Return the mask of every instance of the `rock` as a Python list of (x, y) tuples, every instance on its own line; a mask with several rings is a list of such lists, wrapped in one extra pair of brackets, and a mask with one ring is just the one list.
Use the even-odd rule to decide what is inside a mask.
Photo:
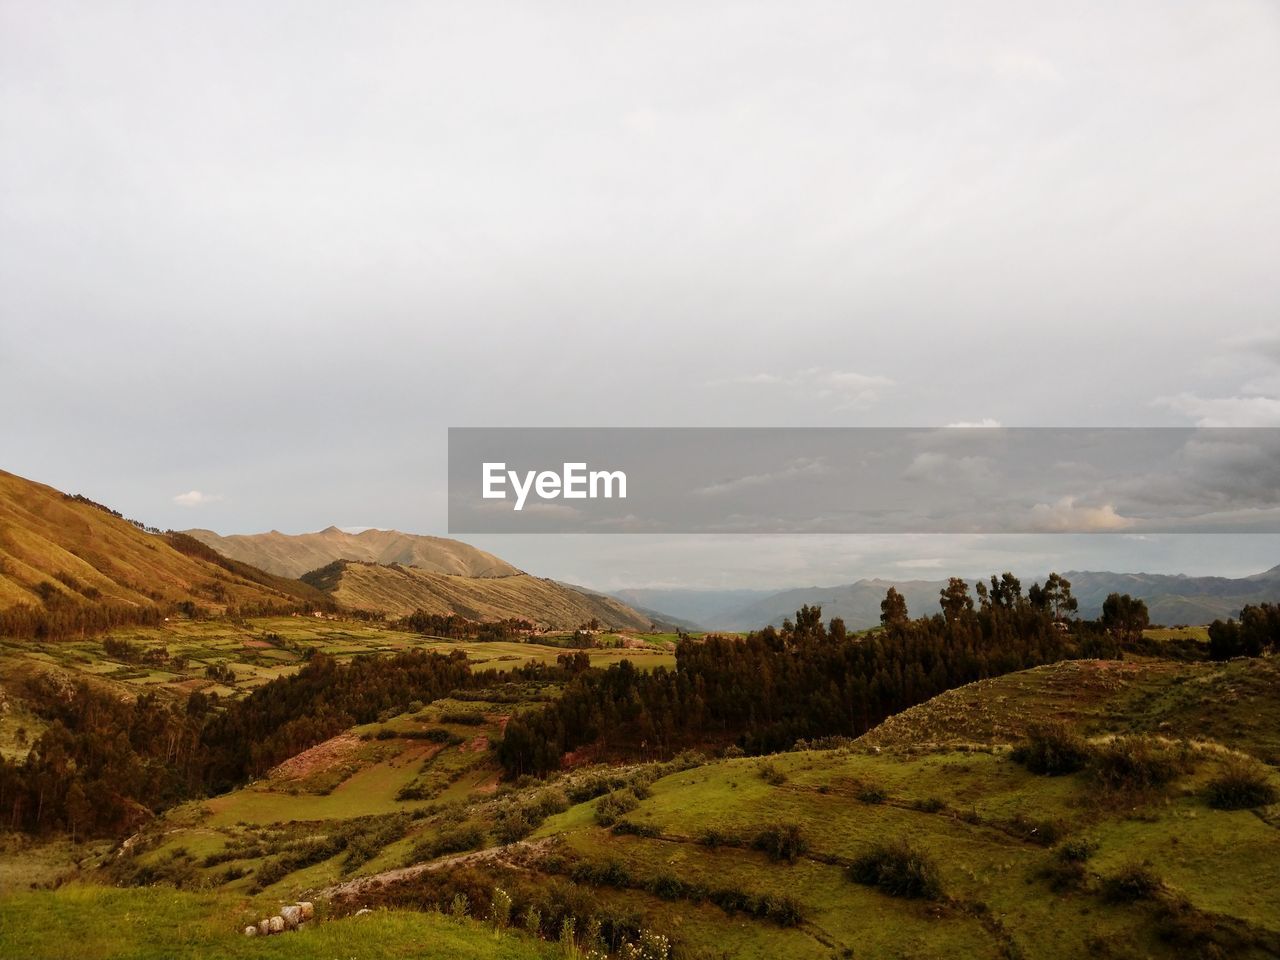
[(313, 903), (305, 901), (299, 901), (297, 904), (301, 911), (302, 920), (309, 920), (314, 918), (315, 912)]
[(258, 929), (256, 925), (249, 925), (244, 928), (243, 932), (245, 936), (256, 936), (258, 933)]
[(299, 906), (293, 905), (282, 907), (280, 914), (286, 926), (291, 929), (296, 928), (302, 919), (302, 912)]
[(356, 912), (354, 916), (359, 916), (372, 913), (373, 911), (369, 908), (362, 908)]
[(269, 918), (269, 927), (271, 933), (281, 933), (285, 928), (285, 921), (281, 916), (277, 915)]
[(269, 935), (271, 932), (269, 919), (263, 919), (256, 925), (260, 935)]

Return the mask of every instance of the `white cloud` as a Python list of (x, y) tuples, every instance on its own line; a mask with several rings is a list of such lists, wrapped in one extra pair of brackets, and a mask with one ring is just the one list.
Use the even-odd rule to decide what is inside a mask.
[(917, 454), (903, 473), (904, 479), (922, 481), (939, 482), (961, 480), (972, 482), (986, 481), (992, 478), (991, 465), (989, 458), (974, 456), (954, 457), (943, 453), (927, 451)]
[(1119, 515), (1112, 504), (1105, 504), (1099, 507), (1077, 506), (1077, 497), (1065, 496), (1053, 504), (1038, 503), (1031, 509), (1028, 527), (1043, 532), (1092, 532), (1115, 531), (1126, 529), (1135, 524), (1132, 519)]
[(945, 428), (958, 429), (999, 428), (1003, 426), (1001, 422), (993, 418), (988, 417), (977, 421), (959, 421), (947, 424)]
[(221, 495), (207, 494), (195, 489), (176, 495), (172, 499), (175, 504), (186, 507), (197, 507), (221, 501), (224, 499)]
[(745, 488), (763, 486), (783, 480), (788, 480), (803, 476), (816, 476), (829, 472), (823, 457), (816, 458), (797, 458), (778, 471), (748, 475), (726, 480), (698, 488), (693, 492), (704, 495), (717, 495), (731, 492)]
[(1271, 427), (1280, 426), (1280, 399), (1260, 395), (1207, 398), (1193, 393), (1185, 392), (1173, 396), (1159, 397), (1154, 401), (1157, 406), (1163, 406), (1194, 419), (1196, 427)]

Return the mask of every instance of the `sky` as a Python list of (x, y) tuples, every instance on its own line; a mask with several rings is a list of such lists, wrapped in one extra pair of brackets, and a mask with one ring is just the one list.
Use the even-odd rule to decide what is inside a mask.
[[(444, 534), (448, 426), (935, 426), (964, 422), (1027, 426), (1280, 426), (1280, 124), (1280, 7), (1273, 2), (991, 3), (323, 3), (29, 3), (0, 1), (0, 468), (94, 498), (159, 527), (298, 532), (339, 524)], [(925, 569), (970, 574), (1013, 565), (1244, 574), (1280, 563), (1277, 537), (881, 538), (813, 537), (484, 537), (475, 541), (531, 571), (598, 586), (811, 584)]]

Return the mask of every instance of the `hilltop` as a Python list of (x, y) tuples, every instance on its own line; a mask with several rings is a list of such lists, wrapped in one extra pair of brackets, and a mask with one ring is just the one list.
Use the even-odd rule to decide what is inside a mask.
[(273, 531), (259, 534), (222, 536), (205, 528), (184, 531), (227, 557), (248, 563), (275, 574), (295, 578), (340, 559), (387, 565), (396, 564), (415, 567), (430, 573), (479, 578), (518, 576), (523, 572), (502, 559), (463, 542), (445, 538), (409, 534), (394, 530), (369, 529), (353, 534), (331, 526), (319, 532), (293, 535)]
[(188, 537), (148, 530), (100, 504), (0, 470), (0, 609), (9, 633), (23, 634), (102, 627), (113, 622), (152, 622), (181, 605), (193, 612), (273, 611), (329, 602), (316, 588), (223, 557)]
[(349, 609), (374, 611), (393, 616), (404, 616), (420, 610), (430, 613), (457, 614), (472, 620), (527, 619), (543, 627), (554, 629), (573, 629), (594, 619), (610, 629), (652, 630), (653, 619), (612, 598), (572, 588), (554, 581), (520, 573), (509, 576), (484, 578), (446, 575), (400, 564), (384, 565), (339, 559), (302, 577), (305, 582), (323, 591), (337, 603)]

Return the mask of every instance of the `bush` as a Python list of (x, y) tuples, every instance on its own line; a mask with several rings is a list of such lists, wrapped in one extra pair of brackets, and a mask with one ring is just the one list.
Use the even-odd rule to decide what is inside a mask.
[(414, 862), (424, 860), (434, 859), (443, 855), (462, 853), (482, 847), (485, 841), (485, 833), (476, 826), (461, 826), (442, 832), (439, 836), (426, 838), (415, 845), (412, 855)]
[(624, 815), (634, 810), (639, 805), (639, 800), (633, 791), (628, 789), (611, 792), (598, 801), (595, 813), (595, 821), (602, 826), (611, 826), (615, 823)]
[(1115, 790), (1146, 790), (1164, 786), (1190, 767), (1190, 757), (1185, 747), (1178, 751), (1141, 735), (1117, 738), (1096, 748), (1091, 766), (1094, 777), (1105, 788)]
[(1029, 729), (1027, 739), (1012, 752), (1012, 759), (1026, 767), (1030, 772), (1044, 775), (1055, 776), (1073, 773), (1083, 768), (1089, 757), (1088, 744), (1062, 724), (1037, 724)]
[(621, 819), (616, 822), (610, 830), (614, 835), (629, 835), (647, 838), (659, 837), (660, 831), (655, 825), (636, 821)]
[(1277, 802), (1278, 794), (1276, 787), (1271, 783), (1266, 770), (1258, 763), (1235, 758), (1225, 765), (1219, 775), (1206, 785), (1206, 800), (1211, 807), (1222, 810), (1238, 810), (1263, 806)]
[(861, 884), (874, 887), (891, 896), (916, 899), (936, 900), (941, 897), (943, 888), (939, 871), (928, 855), (913, 848), (903, 840), (879, 845), (853, 862), (849, 869), (849, 879)]
[(1094, 841), (1087, 838), (1078, 837), (1066, 841), (1054, 851), (1058, 859), (1064, 862), (1086, 862), (1096, 851), (1099, 845)]
[(882, 787), (877, 784), (864, 784), (859, 787), (856, 795), (858, 800), (867, 804), (880, 804), (885, 802), (887, 798), (887, 793)]
[(774, 786), (779, 786), (783, 784), (787, 781), (787, 775), (775, 765), (769, 762), (765, 762), (759, 768), (759, 773), (762, 779), (767, 783)]
[(1117, 873), (1104, 878), (1101, 887), (1102, 896), (1109, 902), (1116, 903), (1126, 903), (1152, 898), (1163, 888), (1163, 883), (1147, 864), (1131, 863), (1121, 868)]
[(792, 862), (809, 848), (800, 826), (793, 824), (774, 824), (761, 829), (753, 839), (752, 846), (766, 853), (775, 861)]

